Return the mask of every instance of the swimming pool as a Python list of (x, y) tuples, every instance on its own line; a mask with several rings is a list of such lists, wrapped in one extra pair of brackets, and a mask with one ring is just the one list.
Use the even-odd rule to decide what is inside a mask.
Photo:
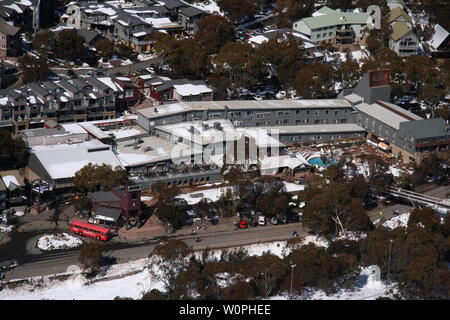
[(331, 158), (328, 158), (326, 163), (323, 162), (322, 158), (318, 157), (316, 157), (308, 160), (308, 163), (314, 165), (318, 165), (325, 168), (329, 167), (330, 165), (334, 165), (340, 162), (335, 159)]

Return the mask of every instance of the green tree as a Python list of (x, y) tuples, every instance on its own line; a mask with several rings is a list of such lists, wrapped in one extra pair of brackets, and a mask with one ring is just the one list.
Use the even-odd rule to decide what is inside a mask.
[(28, 54), (23, 56), (18, 59), (19, 68), (22, 72), (22, 79), (23, 83), (28, 83), (47, 79), (50, 72), (49, 66), (47, 62), (43, 59), (37, 58)]
[(276, 0), (274, 12), (275, 12), (275, 22), (278, 28), (292, 28), (292, 23), (295, 21), (304, 17), (309, 17), (312, 13), (314, 9), (314, 1), (306, 0)]
[(90, 242), (88, 243), (84, 243), (82, 247), (80, 252), (79, 261), (81, 265), (83, 270), (88, 272), (89, 275), (92, 276), (96, 274), (100, 269), (101, 265), (102, 253), (102, 247), (100, 243), (96, 242)]
[(258, 12), (258, 4), (254, 1), (227, 0), (223, 0), (218, 3), (222, 11), (224, 11), (231, 21), (235, 22), (234, 21), (240, 18), (251, 17)]
[(162, 282), (169, 297), (171, 296), (174, 290), (176, 281), (181, 271), (189, 264), (188, 260), (193, 252), (191, 247), (181, 240), (171, 239), (165, 244), (161, 245), (157, 245), (153, 251), (149, 256), (152, 260), (159, 268), (159, 272), (154, 272), (150, 271), (154, 277)]
[(257, 51), (257, 55), (265, 67), (264, 72), (268, 73), (267, 67), (272, 67), (278, 80), (283, 84), (290, 86), (294, 86), (297, 71), (303, 66), (301, 59), (304, 55), (303, 42), (298, 38), (292, 35), (284, 36), (286, 35), (279, 35), (262, 44)]
[(108, 59), (115, 53), (115, 42), (108, 39), (104, 39), (95, 43), (95, 47), (100, 56), (100, 57)]
[(217, 55), (213, 59), (212, 63), (215, 64), (215, 76), (222, 76), (218, 78), (213, 78), (211, 82), (214, 87), (217, 83), (212, 81), (215, 79), (225, 80), (226, 82), (225, 88), (227, 88), (229, 94), (239, 96), (241, 88), (249, 89), (257, 83), (259, 82), (259, 77), (261, 69), (256, 58), (255, 51), (249, 44), (241, 42), (229, 42), (222, 47)]
[(333, 80), (335, 72), (333, 68), (327, 64), (322, 63), (318, 62), (315, 62), (304, 66), (298, 70), (295, 80), (295, 89), (298, 95), (299, 95), (305, 99), (318, 98), (323, 98), (328, 96), (332, 90), (333, 86)]
[(34, 49), (39, 53), (42, 58), (48, 58), (55, 51), (56, 47), (56, 36), (51, 30), (45, 29), (44, 29), (35, 34), (32, 43)]
[(170, 225), (172, 232), (184, 226), (189, 217), (187, 213), (188, 207), (186, 201), (177, 197), (179, 192), (178, 188), (174, 187), (168, 187), (161, 183), (158, 183), (152, 186), (152, 188), (158, 195), (158, 199), (154, 207), (154, 213), (159, 219), (165, 223), (165, 225)]
[(79, 35), (76, 29), (64, 29), (58, 33), (56, 45), (56, 55), (60, 58), (67, 60), (73, 61), (82, 57), (84, 50), (85, 39)]
[(431, 84), (425, 84), (420, 94), (417, 98), (419, 101), (423, 101), (424, 102), (429, 106), (431, 112), (431, 116), (433, 119), (436, 115), (436, 113), (437, 109), (440, 102), (444, 98), (446, 94), (446, 90), (444, 89), (440, 89)]
[(26, 144), (20, 137), (13, 138), (10, 132), (0, 129), (0, 171), (3, 170), (16, 169), (24, 167), (28, 164), (29, 154)]
[(101, 165), (89, 163), (75, 173), (73, 180), (75, 187), (82, 192), (105, 191), (111, 190), (113, 188), (119, 186), (127, 185), (128, 179), (126, 171), (122, 167), (117, 167), (113, 169), (110, 165), (104, 164)]
[(224, 46), (226, 42), (231, 42), (235, 41), (235, 31), (232, 23), (231, 23), (225, 18), (219, 15), (206, 16), (206, 17), (199, 21), (198, 26), (198, 30), (195, 36), (199, 44), (207, 54), (216, 53), (218, 52), (220, 48)]

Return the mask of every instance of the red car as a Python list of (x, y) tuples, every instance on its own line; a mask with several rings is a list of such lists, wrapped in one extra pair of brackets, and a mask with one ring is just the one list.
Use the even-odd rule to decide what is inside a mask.
[(246, 220), (240, 220), (239, 223), (239, 228), (242, 229), (246, 229), (248, 228), (248, 224)]

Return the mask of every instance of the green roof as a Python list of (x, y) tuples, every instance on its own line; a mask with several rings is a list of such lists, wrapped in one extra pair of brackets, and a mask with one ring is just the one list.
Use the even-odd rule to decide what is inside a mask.
[(393, 27), (393, 31), (391, 35), (391, 38), (395, 41), (399, 40), (401, 38), (409, 32), (411, 31), (411, 30), (406, 23), (402, 22), (398, 22), (394, 24), (393, 23), (392, 29)]
[(319, 10), (315, 11), (322, 14), (332, 14), (336, 13), (336, 11), (326, 6), (321, 7)]
[(409, 22), (412, 24), (413, 23), (411, 18), (403, 9), (399, 8), (392, 9), (389, 13), (388, 19), (389, 23), (393, 22), (395, 20), (400, 17), (404, 17)]
[(353, 24), (366, 24), (370, 17), (369, 13), (351, 13), (336, 12), (318, 16), (305, 18), (300, 20), (304, 22), (309, 28), (314, 29), (336, 25)]

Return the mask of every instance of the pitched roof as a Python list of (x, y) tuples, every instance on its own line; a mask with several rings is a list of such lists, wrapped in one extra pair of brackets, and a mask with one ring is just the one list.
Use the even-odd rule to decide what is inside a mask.
[(410, 16), (402, 9), (398, 7), (390, 11), (388, 17), (388, 22), (391, 23), (400, 17), (404, 17), (408, 22), (412, 24), (413, 22)]
[(358, 13), (338, 12), (330, 13), (317, 16), (309, 17), (301, 19), (309, 28), (314, 29), (320, 28), (337, 25), (356, 24), (367, 24), (370, 20), (370, 15), (367, 13)]
[(3, 35), (8, 35), (12, 36), (16, 35), (19, 30), (19, 28), (12, 26), (5, 21), (4, 19), (0, 18), (0, 33), (5, 34)]
[(88, 193), (89, 198), (90, 198), (98, 202), (105, 202), (116, 201), (120, 201), (121, 199), (111, 191), (98, 191), (96, 192), (92, 192)]
[(403, 22), (398, 22), (394, 24), (393, 23), (392, 29), (393, 27), (392, 35), (391, 33), (391, 38), (395, 41), (399, 40), (401, 38), (411, 31), (413, 30), (405, 23)]
[(193, 7), (184, 7), (180, 9), (180, 13), (188, 17), (191, 17), (202, 14), (206, 14), (206, 12), (197, 8)]
[(438, 49), (441, 44), (446, 40), (450, 33), (440, 25), (438, 24), (437, 23), (434, 27), (434, 31), (432, 39), (428, 42), (434, 49)]
[(444, 119), (440, 118), (433, 118), (431, 119), (427, 119), (412, 121), (399, 124), (403, 128), (416, 139), (423, 139), (435, 137), (445, 137), (450, 138), (450, 131), (446, 131), (445, 126), (446, 128), (446, 123)]
[(115, 222), (118, 220), (121, 214), (121, 210), (112, 208), (100, 207), (98, 207), (95, 212), (95, 214), (94, 218), (97, 219)]
[(100, 33), (95, 31), (81, 28), (82, 29), (77, 29), (78, 34), (84, 38), (87, 44), (88, 43), (89, 43), (97, 37), (99, 37), (97, 36), (103, 37)]

